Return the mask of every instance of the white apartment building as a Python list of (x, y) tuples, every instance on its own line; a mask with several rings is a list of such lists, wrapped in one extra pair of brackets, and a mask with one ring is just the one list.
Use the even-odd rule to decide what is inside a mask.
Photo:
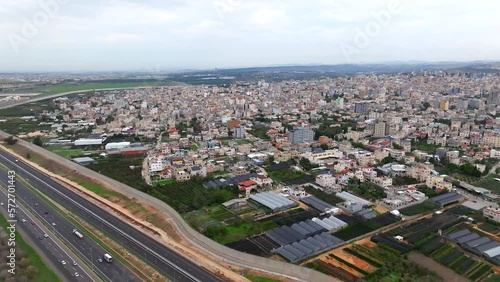
[(500, 158), (500, 150), (494, 150), (493, 148), (490, 152), (490, 158)]
[(317, 176), (316, 177), (316, 183), (321, 186), (326, 187), (333, 187), (336, 183), (336, 179), (333, 175), (329, 174), (321, 174)]
[(483, 213), (484, 217), (488, 218), (496, 222), (500, 222), (500, 208), (488, 207), (487, 207), (483, 209)]

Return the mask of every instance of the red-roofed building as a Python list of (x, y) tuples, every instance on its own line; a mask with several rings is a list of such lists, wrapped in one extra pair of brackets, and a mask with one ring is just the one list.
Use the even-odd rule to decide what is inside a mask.
[(248, 181), (243, 181), (239, 183), (238, 183), (240, 191), (244, 191), (245, 193), (245, 197), (249, 197), (250, 193), (252, 189), (256, 189), (257, 188), (257, 184), (255, 181), (251, 180), (246, 180)]

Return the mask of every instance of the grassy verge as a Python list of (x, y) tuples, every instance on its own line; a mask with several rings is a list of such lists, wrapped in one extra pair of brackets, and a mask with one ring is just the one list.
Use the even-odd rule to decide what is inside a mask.
[[(20, 234), (16, 230), (16, 241), (17, 247), (24, 251), (29, 263), (25, 270), (23, 267), (21, 261), (16, 262), (17, 270), (16, 278), (20, 279), (23, 274), (29, 279), (25, 281), (44, 282), (61, 281), (57, 275), (44, 263), (40, 257), (32, 247), (24, 240)], [(0, 224), (5, 231), (7, 230), (6, 228), (10, 225), (2, 213), (0, 213)], [(18, 281), (16, 280), (11, 280), (7, 279), (1, 281)], [(34, 267), (34, 269), (29, 270), (30, 266)], [(19, 255), (19, 250), (17, 250), (17, 254)]]
[(273, 279), (271, 278), (263, 277), (247, 274), (246, 274), (243, 276), (253, 282), (280, 282), (280, 280)]

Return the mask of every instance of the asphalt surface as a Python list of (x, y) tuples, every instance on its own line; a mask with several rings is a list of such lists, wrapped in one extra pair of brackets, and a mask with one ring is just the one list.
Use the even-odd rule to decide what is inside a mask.
[[(45, 245), (46, 240), (40, 238), (44, 233), (51, 234), (49, 233), (57, 234), (58, 237), (65, 241), (66, 244), (72, 248), (74, 253), (78, 253), (80, 257), (86, 261), (105, 281), (140, 281), (142, 280), (138, 277), (122, 264), (116, 260), (111, 264), (99, 261), (107, 251), (91, 239), (85, 236), (81, 239), (74, 235), (72, 231), (77, 228), (71, 222), (61, 215), (49, 205), (43, 201), (30, 189), (26, 187), (17, 179), (15, 186), (16, 190), (15, 194), (18, 202), (22, 200), (30, 211), (36, 214), (39, 219), (45, 222), (45, 228), (50, 225), (50, 232), (38, 232), (35, 242), (40, 242)], [(61, 254), (57, 263), (62, 266), (62, 259), (67, 263), (66, 267), (76, 261), (75, 255), (68, 257)], [(0, 169), (0, 179), (8, 179), (7, 172)], [(89, 279), (89, 274), (84, 277), (78, 278), (84, 281), (91, 281), (94, 279)], [(31, 226), (31, 222), (24, 213), (24, 218), (28, 221), (22, 224)], [(40, 224), (35, 224), (34, 227), (40, 227)], [(76, 272), (81, 273), (75, 269), (72, 274)], [(18, 218), (21, 222), (23, 218)], [(28, 177), (26, 181), (30, 182)]]
[[(17, 231), (21, 231), (26, 242), (34, 242), (43, 254), (39, 255), (50, 261), (46, 265), (51, 265), (55, 270), (61, 280), (66, 281), (100, 281), (85, 267), (81, 268), (81, 264), (73, 265), (73, 261), (78, 261), (67, 247), (62, 244), (58, 239), (53, 237), (53, 233), (47, 227), (42, 225), (38, 218), (27, 212), (25, 207), (20, 203), (18, 198), (16, 202), (17, 207), (14, 219), (9, 218), (7, 193), (6, 189), (3, 185), (0, 189), (0, 200), (3, 205), (0, 208), (2, 212), (8, 220), (16, 220), (18, 221), (9, 223), (14, 224)], [(6, 180), (2, 174), (0, 177), (1, 180)], [(49, 236), (47, 238), (43, 237), (45, 233)], [(66, 264), (62, 264), (64, 260)]]
[[(61, 185), (46, 175), (19, 160), (4, 151), (0, 151), (0, 162), (10, 168), (13, 168), (17, 174), (29, 180), (31, 184), (60, 204), (93, 225), (98, 228), (109, 237), (127, 248), (131, 252), (140, 257), (150, 265), (156, 268), (161, 274), (174, 281), (198, 281), (202, 282), (219, 281), (223, 281), (221, 278), (150, 237), (118, 218), (88, 201), (85, 198)], [(126, 281), (124, 280), (112, 280), (115, 281)]]

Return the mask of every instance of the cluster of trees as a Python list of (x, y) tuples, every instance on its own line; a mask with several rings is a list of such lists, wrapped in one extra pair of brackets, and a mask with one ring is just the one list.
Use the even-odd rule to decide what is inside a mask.
[[(455, 164), (449, 163), (449, 159), (446, 157), (444, 157), (440, 159), (439, 163), (433, 158), (430, 159), (430, 162), (435, 164), (439, 164), (443, 166), (442, 173), (447, 174), (459, 173), (464, 175), (476, 177), (481, 177), (482, 173), (477, 168), (474, 164), (467, 164), (459, 166)], [(489, 172), (485, 169), (485, 173)]]
[[(117, 180), (142, 191), (146, 191), (151, 187), (143, 181), (141, 173), (142, 162), (142, 158), (129, 158), (117, 156), (111, 156), (107, 159), (103, 159), (98, 163), (93, 164), (89, 164), (87, 167), (93, 170), (109, 177)], [(133, 169), (129, 168), (131, 167), (136, 167)]]
[(17, 143), (18, 139), (17, 139), (12, 136), (10, 136), (4, 139), (4, 141), (9, 145), (13, 145)]
[(316, 164), (312, 164), (309, 160), (309, 159), (302, 157), (299, 161), (299, 165), (306, 171), (308, 171), (314, 168), (316, 168), (320, 166)]
[(203, 182), (208, 181), (207, 178), (194, 177), (190, 180), (168, 184), (158, 187), (150, 188), (147, 192), (153, 196), (165, 202), (179, 212), (184, 213), (202, 208), (208, 206), (220, 204), (237, 197), (239, 192), (237, 186), (232, 186), (221, 188), (212, 188), (208, 189), (203, 186)]
[(370, 182), (360, 182), (359, 179), (358, 179), (354, 177), (350, 179), (348, 187), (348, 190), (353, 193), (363, 198), (370, 199), (368, 200), (374, 201), (376, 200), (385, 198), (387, 196), (383, 189), (384, 188)]

